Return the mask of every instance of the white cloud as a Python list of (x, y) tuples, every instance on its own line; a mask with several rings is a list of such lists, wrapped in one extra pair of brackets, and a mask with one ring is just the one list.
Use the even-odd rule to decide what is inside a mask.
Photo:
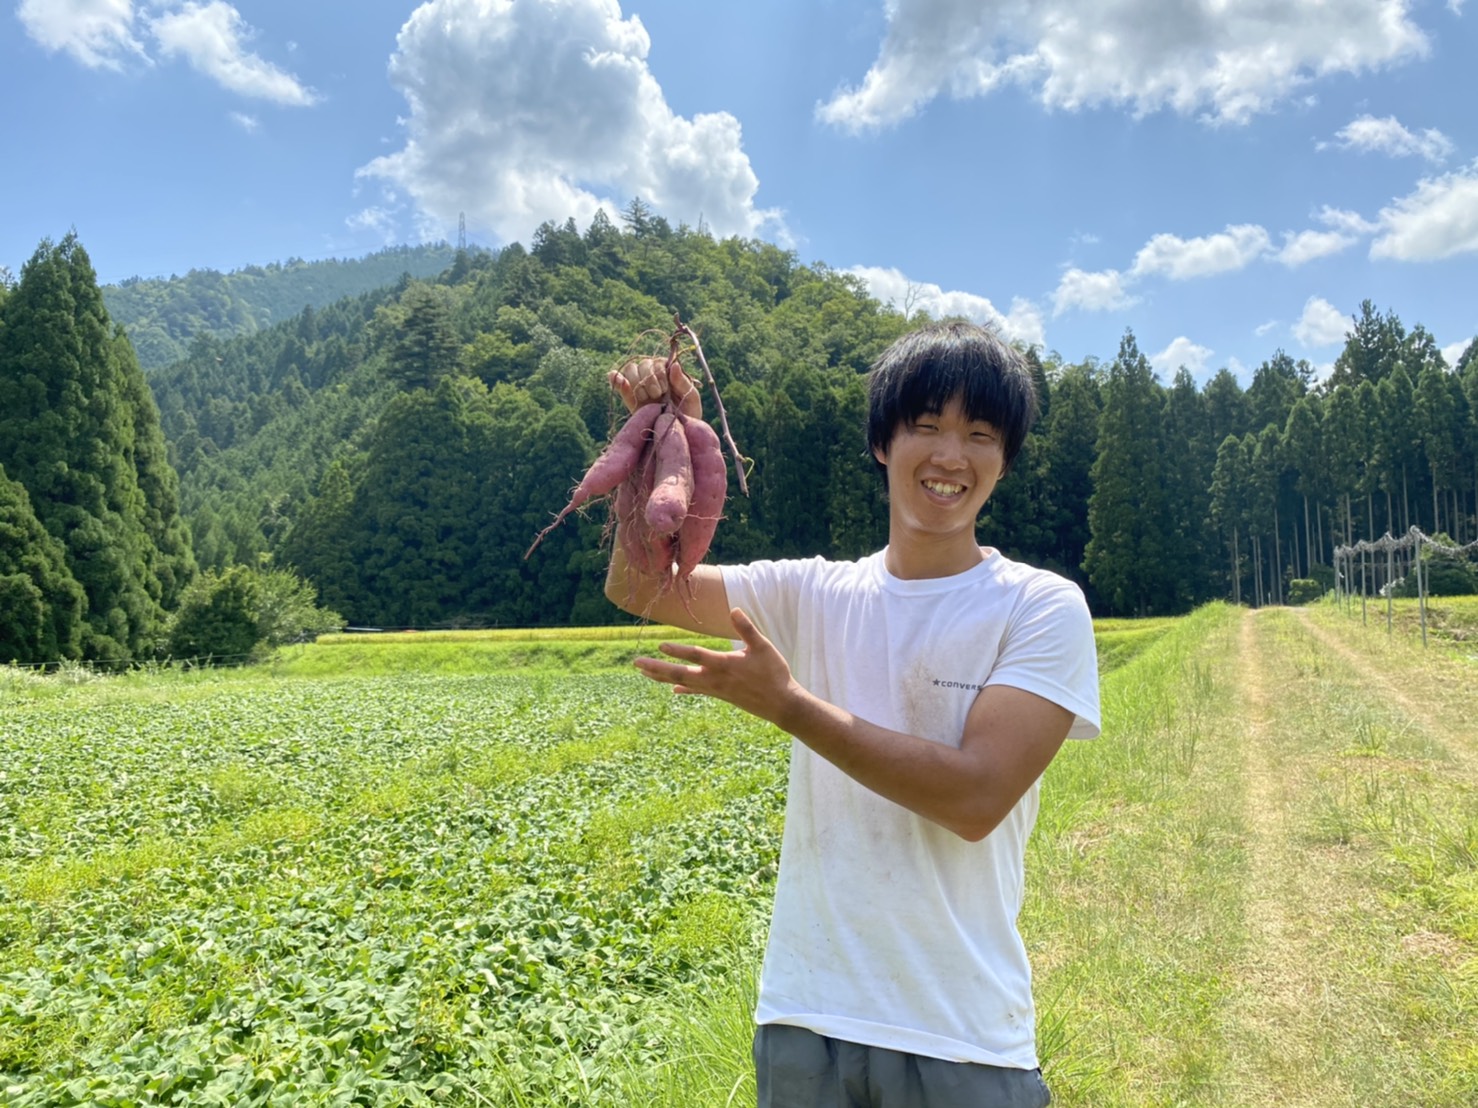
[(144, 48), (133, 34), (134, 13), (132, 0), (21, 0), (16, 15), (29, 37), (51, 52), (64, 51), (89, 68), (120, 69), (122, 57), (129, 55), (145, 58)]
[[(316, 96), (294, 77), (245, 49), (244, 42), (254, 34), (234, 6), (221, 0), (167, 5), (160, 0), (146, 6), (161, 10), (149, 17), (130, 0), (21, 0), (16, 14), (29, 36), (48, 50), (66, 52), (88, 67), (121, 70), (122, 60), (130, 54), (146, 65), (154, 64), (135, 32), (135, 23), (144, 25), (163, 58), (181, 57), (198, 70), (237, 94), (292, 105), (313, 104)], [(231, 116), (240, 124), (248, 117)]]
[(249, 134), (258, 130), (260, 124), (258, 119), (246, 113), (234, 111), (228, 113), (229, 118)]
[(1270, 239), (1266, 229), (1256, 225), (1229, 225), (1223, 232), (1191, 239), (1183, 239), (1168, 233), (1157, 234), (1137, 253), (1130, 275), (1137, 277), (1161, 272), (1176, 281), (1242, 269), (1270, 249)]
[[(1454, 150), (1453, 142), (1438, 130), (1429, 128), (1419, 134), (1410, 131), (1394, 117), (1377, 118), (1367, 114), (1358, 117), (1339, 131), (1336, 136), (1340, 148), (1366, 152), (1374, 152), (1396, 157), (1417, 155), (1429, 161), (1439, 163), (1446, 160)], [(1336, 144), (1318, 143), (1320, 149)]]
[(1318, 221), (1336, 230), (1358, 236), (1371, 234), (1379, 229), (1379, 225), (1368, 221), (1356, 213), (1324, 205), (1316, 215)]
[(378, 206), (370, 206), (346, 218), (345, 223), (353, 232), (368, 231), (380, 238), (388, 244), (398, 241), (400, 237), (397, 219), (391, 211)]
[(245, 96), (263, 99), (286, 105), (306, 105), (315, 102), (315, 95), (294, 77), (247, 50), (243, 40), (253, 34), (236, 9), (222, 0), (213, 0), (208, 4), (187, 3), (152, 20), (150, 27), (164, 57), (181, 56), (194, 68), (212, 78), (227, 89)]
[(446, 227), (465, 211), (469, 224), (490, 230), (506, 241), (526, 238), (545, 220), (586, 222), (599, 209), (616, 212), (627, 198), (639, 196), (672, 222), (705, 222), (716, 235), (754, 235), (767, 225), (783, 236), (779, 213), (755, 208), (758, 180), (742, 148), (740, 123), (726, 112), (684, 118), (674, 114), (646, 63), (650, 40), (638, 17), (623, 18), (617, 0), (547, 0), (538, 4), (496, 0), (429, 0), (414, 11), (401, 30), (390, 63), (390, 78), (410, 104), (403, 148), (364, 165), (359, 173), (403, 188), (424, 215)]
[(1380, 233), (1371, 246), (1370, 257), (1407, 261), (1430, 261), (1478, 251), (1478, 159), (1464, 169), (1420, 181), (1415, 191), (1382, 210), (1379, 215)]
[(897, 124), (942, 94), (961, 99), (983, 96), (1010, 82), (1031, 87), (1045, 106), (1072, 110), (1101, 104), (1122, 105), (1140, 115), (1166, 108), (1221, 123), (1243, 123), (1298, 92), (1315, 79), (1338, 73), (1357, 73), (1423, 56), (1430, 50), (1427, 36), (1409, 17), (1410, 0), (1332, 0), (1303, 4), (1166, 4), (1161, 0), (1050, 0), (980, 3), (976, 0), (885, 0), (888, 28), (877, 58), (858, 87), (842, 89), (816, 110), (821, 120), (854, 131)]
[(854, 266), (845, 271), (861, 279), (866, 284), (869, 294), (878, 300), (906, 312), (922, 311), (935, 319), (950, 316), (964, 317), (977, 323), (995, 325), (1007, 339), (1033, 346), (1045, 346), (1045, 333), (1041, 313), (1031, 301), (1018, 297), (1013, 299), (1010, 312), (1002, 313), (988, 298), (962, 291), (946, 291), (936, 284), (911, 281), (897, 268)]
[(1254, 334), (1259, 337), (1262, 337), (1274, 330), (1278, 325), (1277, 320), (1270, 320), (1258, 326), (1254, 329)]
[(1168, 376), (1172, 375), (1182, 367), (1188, 370), (1194, 377), (1198, 377), (1204, 373), (1207, 363), (1213, 352), (1208, 348), (1195, 343), (1185, 336), (1176, 337), (1164, 350), (1156, 354), (1150, 355), (1148, 359), (1154, 369)]
[(1295, 337), (1306, 347), (1327, 346), (1344, 342), (1350, 322), (1329, 302), (1317, 296), (1312, 296), (1307, 300), (1300, 318), (1292, 327)]
[(1291, 268), (1313, 260), (1340, 252), (1357, 242), (1356, 236), (1337, 231), (1323, 231), (1307, 230), (1299, 233), (1284, 232), (1285, 244), (1276, 256), (1278, 261)]
[(1072, 266), (1065, 271), (1053, 296), (1053, 313), (1054, 317), (1070, 309), (1089, 311), (1110, 311), (1133, 305), (1137, 300), (1125, 287), (1123, 274), (1116, 270), (1089, 272)]
[(1471, 343), (1478, 339), (1478, 335), (1474, 337), (1447, 345), (1441, 348), (1441, 352), (1448, 366), (1455, 367), (1459, 359)]

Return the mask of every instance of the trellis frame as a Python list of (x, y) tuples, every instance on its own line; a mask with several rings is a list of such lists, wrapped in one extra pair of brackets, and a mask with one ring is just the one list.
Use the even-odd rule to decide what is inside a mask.
[[(1424, 572), (1425, 561), (1420, 555), (1423, 545), (1452, 556), (1468, 556), (1478, 551), (1478, 539), (1463, 545), (1457, 545), (1434, 538), (1414, 526), (1398, 539), (1387, 532), (1380, 539), (1360, 541), (1351, 545), (1341, 545), (1335, 548), (1334, 559), (1336, 594), (1339, 602), (1351, 608), (1353, 604), (1354, 562), (1358, 556), (1360, 567), (1360, 595), (1362, 623), (1367, 619), (1366, 602), (1369, 591), (1367, 581), (1374, 582), (1374, 554), (1385, 553), (1384, 589), (1386, 593), (1386, 621), (1388, 634), (1392, 633), (1393, 586), (1396, 579), (1396, 563), (1398, 554), (1405, 558), (1408, 573), (1413, 563), (1417, 574), (1419, 606), (1423, 646), (1427, 645), (1427, 596), (1426, 585), (1429, 569)], [(1367, 578), (1367, 555), (1371, 555), (1370, 564), (1371, 572)]]

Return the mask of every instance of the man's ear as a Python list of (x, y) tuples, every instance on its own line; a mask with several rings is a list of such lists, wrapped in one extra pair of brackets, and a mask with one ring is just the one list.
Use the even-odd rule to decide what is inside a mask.
[(870, 450), (878, 463), (886, 467), (887, 463), (886, 453), (880, 448), (874, 447)]

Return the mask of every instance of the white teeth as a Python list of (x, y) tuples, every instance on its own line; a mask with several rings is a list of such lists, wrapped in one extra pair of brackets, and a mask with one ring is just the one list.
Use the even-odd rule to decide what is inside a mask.
[(924, 481), (925, 487), (940, 495), (951, 496), (956, 495), (963, 491), (963, 485), (947, 483), (936, 481)]

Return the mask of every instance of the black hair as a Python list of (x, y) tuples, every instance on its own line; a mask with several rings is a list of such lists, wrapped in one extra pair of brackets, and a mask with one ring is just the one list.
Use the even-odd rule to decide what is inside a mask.
[(1025, 358), (993, 329), (958, 320), (927, 325), (900, 337), (881, 354), (869, 373), (868, 445), (871, 451), (886, 454), (899, 427), (913, 423), (924, 415), (938, 413), (958, 397), (968, 419), (988, 422), (1001, 436), (1005, 470), (1009, 470), (1038, 414), (1038, 399), (1032, 374)]

